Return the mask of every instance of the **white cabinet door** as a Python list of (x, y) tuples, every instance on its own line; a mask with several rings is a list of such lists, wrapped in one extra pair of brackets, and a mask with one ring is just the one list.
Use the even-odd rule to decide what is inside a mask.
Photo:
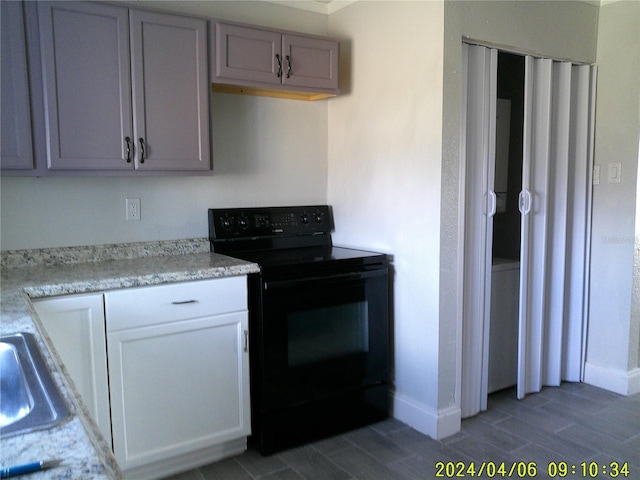
[(0, 110), (1, 118), (0, 160), (2, 169), (34, 169), (32, 146), (31, 116), (24, 21), (22, 2), (1, 2), (1, 30), (1, 85), (0, 89), (1, 99), (1, 106)]
[(47, 298), (33, 301), (33, 305), (46, 331), (83, 400), (93, 417), (106, 441), (111, 445), (111, 429), (107, 367), (104, 308), (102, 293)]
[[(190, 468), (198, 452), (240, 439), (245, 443), (250, 431), (249, 365), (248, 360), (248, 322), (246, 276), (196, 282), (121, 290), (105, 293), (114, 454), (120, 466), (129, 478), (152, 478)], [(222, 448), (217, 456), (208, 453), (204, 460), (212, 461), (225, 455)]]
[(54, 170), (95, 170), (134, 169), (126, 138), (132, 136), (131, 91), (128, 28), (128, 13), (126, 8), (101, 4), (77, 2), (39, 2), (38, 6), (41, 42), (44, 85), (48, 168)]
[(163, 170), (167, 171), (210, 170), (209, 125), (209, 96), (207, 42), (207, 22), (201, 19), (151, 12), (130, 10), (133, 93), (134, 129), (136, 156), (136, 168), (142, 170)]

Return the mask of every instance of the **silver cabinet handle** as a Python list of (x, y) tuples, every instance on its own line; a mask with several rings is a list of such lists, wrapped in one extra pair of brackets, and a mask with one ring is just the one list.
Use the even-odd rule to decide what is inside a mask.
[(244, 352), (247, 352), (248, 350), (248, 335), (249, 333), (247, 329), (245, 329), (244, 332)]
[(289, 79), (292, 71), (292, 64), (291, 59), (289, 55), (286, 56), (287, 64), (287, 72), (286, 77)]
[(278, 62), (278, 67), (277, 74), (276, 74), (279, 79), (282, 75), (282, 62), (281, 58), (279, 54), (275, 54), (276, 61)]
[(144, 163), (145, 159), (145, 143), (143, 138), (139, 138), (140, 148), (140, 162), (141, 164)]
[(180, 301), (176, 301), (170, 302), (174, 305), (177, 305), (192, 304), (198, 303), (198, 300), (192, 299), (190, 300)]
[(132, 145), (131, 138), (127, 136), (126, 138), (125, 136), (126, 148), (126, 161), (127, 163), (131, 163), (132, 159)]

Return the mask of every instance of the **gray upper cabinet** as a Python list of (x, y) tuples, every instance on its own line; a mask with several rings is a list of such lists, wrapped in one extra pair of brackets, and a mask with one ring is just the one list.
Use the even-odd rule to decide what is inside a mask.
[[(306, 92), (313, 94), (308, 99), (323, 98), (339, 94), (338, 83), (339, 42), (328, 38), (216, 21), (215, 32), (212, 36), (213, 45), (211, 49), (215, 56), (212, 66), (212, 80), (216, 91), (237, 93), (254, 93), (260, 89), (281, 91)], [(241, 88), (224, 88), (225, 84), (230, 86), (249, 87), (251, 92), (245, 91)]]
[(193, 172), (210, 170), (208, 78), (207, 65), (207, 24), (204, 20), (158, 13), (132, 10), (112, 5), (75, 2), (41, 2), (38, 6), (42, 57), (48, 170), (52, 171), (137, 172)]
[(38, 6), (43, 69), (47, 144), (48, 168), (54, 170), (99, 170), (132, 169), (134, 165), (127, 153), (125, 138), (133, 136), (129, 50), (128, 13), (126, 9), (112, 6), (72, 2), (40, 2)]
[(281, 34), (277, 32), (217, 22), (216, 27), (216, 52), (214, 66), (214, 82), (222, 81), (235, 82), (253, 82), (265, 85), (276, 86), (281, 85), (281, 74), (279, 75), (282, 53)]
[(291, 34), (283, 34), (282, 39), (284, 57), (282, 79), (283, 85), (307, 88), (315, 88), (333, 91), (338, 90), (338, 73), (339, 43), (334, 40)]
[(0, 159), (2, 169), (23, 170), (29, 170), (34, 168), (34, 161), (32, 143), (31, 114), (29, 88), (29, 81), (26, 48), (25, 28), (22, 2), (0, 2), (1, 13), (1, 85), (0, 89), (1, 99), (0, 109), (1, 119)]
[(134, 132), (136, 140), (136, 166), (141, 170), (211, 170), (209, 138), (209, 95), (207, 41), (207, 21), (202, 19), (131, 10), (130, 15), (131, 26)]

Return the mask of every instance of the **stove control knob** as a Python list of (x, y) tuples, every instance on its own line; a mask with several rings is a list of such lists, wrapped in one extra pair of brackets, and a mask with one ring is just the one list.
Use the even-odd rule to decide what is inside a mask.
[(303, 213), (301, 217), (301, 219), (302, 223), (306, 225), (308, 224), (310, 219), (309, 220), (309, 215), (307, 213)]
[(232, 228), (233, 224), (233, 219), (229, 217), (226, 216), (220, 219), (222, 227), (226, 230), (230, 230)]
[(238, 219), (238, 223), (239, 227), (243, 230), (246, 230), (249, 226), (249, 222), (247, 217), (243, 215)]
[(321, 212), (317, 212), (314, 214), (315, 222), (319, 224), (323, 222), (323, 216)]

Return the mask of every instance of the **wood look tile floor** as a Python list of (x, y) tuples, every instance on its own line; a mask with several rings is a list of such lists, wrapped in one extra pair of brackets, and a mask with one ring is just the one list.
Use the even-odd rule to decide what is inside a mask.
[[(489, 395), (489, 410), (463, 421), (460, 433), (440, 441), (433, 440), (395, 419), (390, 419), (355, 431), (263, 458), (257, 451), (249, 449), (247, 453), (168, 478), (175, 480), (378, 480), (436, 479), (436, 462), (463, 462), (467, 464), (485, 462), (505, 463), (508, 469), (513, 462), (536, 462), (537, 470), (536, 479), (555, 478), (548, 475), (547, 467), (550, 462), (565, 462), (578, 467), (575, 476), (569, 471), (565, 478), (583, 478), (580, 462), (595, 462), (599, 465), (608, 465), (612, 462), (628, 463), (629, 475), (617, 478), (640, 479), (640, 394), (626, 397), (581, 383), (566, 383), (557, 388), (550, 387), (521, 401), (516, 400), (514, 388)], [(492, 477), (485, 475), (479, 478), (504, 478), (499, 473)], [(601, 474), (585, 478), (612, 478)], [(511, 478), (523, 478), (512, 472)]]

